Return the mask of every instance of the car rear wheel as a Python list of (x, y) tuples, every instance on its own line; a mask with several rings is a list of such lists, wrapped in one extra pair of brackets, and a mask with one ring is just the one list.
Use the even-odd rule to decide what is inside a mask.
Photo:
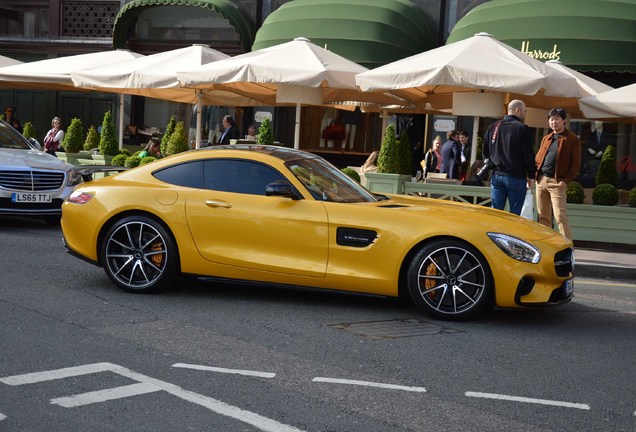
[(438, 318), (450, 320), (463, 320), (474, 316), (482, 312), (487, 308), (492, 306), (492, 280), (487, 262), (475, 248), (465, 243), (455, 240), (439, 240), (426, 245), (416, 253), (409, 266), (408, 273), (408, 287), (410, 296), (420, 309)]
[(130, 216), (117, 221), (107, 232), (102, 241), (101, 252), (103, 266), (110, 279), (121, 288), (133, 292), (152, 292), (168, 287), (174, 280), (178, 271), (178, 257), (177, 249), (171, 235), (160, 223), (148, 217), (142, 216)]

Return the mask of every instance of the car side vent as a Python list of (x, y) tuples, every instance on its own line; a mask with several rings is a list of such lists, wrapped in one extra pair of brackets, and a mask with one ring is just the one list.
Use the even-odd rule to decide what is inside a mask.
[(385, 205), (380, 205), (377, 207), (386, 208), (401, 208), (408, 207), (410, 206), (399, 204), (389, 204)]
[(560, 277), (565, 277), (569, 275), (573, 270), (574, 266), (574, 258), (572, 249), (568, 248), (559, 252), (555, 254), (554, 261), (556, 275)]
[(342, 246), (361, 247), (365, 247), (373, 243), (377, 237), (377, 232), (370, 230), (353, 228), (343, 227), (339, 227), (337, 230), (337, 236), (336, 240), (338, 245)]

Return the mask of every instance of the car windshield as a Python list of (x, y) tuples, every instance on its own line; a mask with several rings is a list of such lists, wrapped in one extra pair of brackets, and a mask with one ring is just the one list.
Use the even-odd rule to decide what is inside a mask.
[(372, 194), (342, 172), (327, 162), (320, 158), (297, 158), (286, 162), (285, 164), (298, 180), (305, 186), (315, 199), (323, 201), (344, 202), (348, 203), (363, 202), (373, 202), (378, 201)]
[(0, 148), (17, 149), (31, 150), (32, 149), (21, 135), (11, 127), (4, 122), (0, 122)]

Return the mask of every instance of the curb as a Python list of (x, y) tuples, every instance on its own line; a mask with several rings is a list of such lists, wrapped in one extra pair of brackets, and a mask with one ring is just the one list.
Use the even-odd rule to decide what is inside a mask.
[(594, 264), (581, 262), (577, 262), (574, 267), (574, 277), (601, 278), (621, 280), (628, 280), (632, 281), (636, 280), (636, 267), (622, 267)]

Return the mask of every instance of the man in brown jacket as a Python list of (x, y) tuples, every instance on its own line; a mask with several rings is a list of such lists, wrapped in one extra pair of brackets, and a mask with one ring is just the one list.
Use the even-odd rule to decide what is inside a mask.
[(543, 137), (543, 138), (535, 158), (537, 169), (537, 188), (536, 192), (538, 217), (541, 224), (552, 227), (552, 214), (553, 214), (560, 232), (569, 239), (573, 239), (569, 221), (566, 211), (566, 193), (567, 185), (578, 175), (581, 159), (581, 146), (579, 138), (573, 133), (565, 129), (566, 111), (560, 107), (549, 110), (548, 117), (549, 125), (553, 132)]

